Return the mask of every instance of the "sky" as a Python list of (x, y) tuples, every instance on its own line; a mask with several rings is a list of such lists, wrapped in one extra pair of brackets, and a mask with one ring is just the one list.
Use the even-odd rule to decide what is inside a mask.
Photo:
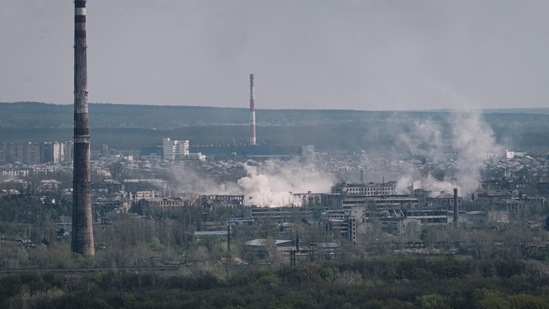
[[(233, 107), (245, 108), (249, 107), (249, 74), (255, 74), (256, 109), (319, 109), (400, 110), (549, 107), (549, 1), (465, 0), (455, 1), (411, 0), (144, 0), (87, 0), (88, 77), (89, 101), (100, 103)], [(73, 104), (73, 49), (74, 5), (72, 0), (0, 0), (0, 102), (33, 101), (61, 104)]]

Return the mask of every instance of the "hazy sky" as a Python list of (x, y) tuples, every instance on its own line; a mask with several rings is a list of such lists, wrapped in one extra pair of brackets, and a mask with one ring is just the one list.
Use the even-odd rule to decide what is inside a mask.
[[(87, 0), (89, 102), (236, 107), (247, 107), (249, 98), (249, 73), (256, 74), (256, 108), (354, 109), (365, 110), (399, 110), (453, 108), (549, 107), (549, 0), (518, 1), (492, 0), (456, 1), (404, 0), (400, 1), (336, 0)], [(0, 102), (31, 101), (71, 104), (73, 100), (73, 0), (0, 0)]]

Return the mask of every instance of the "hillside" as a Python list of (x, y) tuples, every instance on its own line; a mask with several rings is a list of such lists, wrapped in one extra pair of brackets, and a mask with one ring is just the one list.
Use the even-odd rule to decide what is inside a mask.
[[(93, 104), (89, 105), (90, 128), (133, 128), (167, 130), (185, 127), (192, 127), (226, 125), (248, 125), (250, 116), (248, 108), (228, 108), (185, 106), (120, 105), (114, 104)], [(294, 126), (324, 124), (361, 123), (381, 118), (386, 118), (395, 114), (410, 114), (416, 116), (426, 113), (386, 112), (376, 112), (345, 110), (294, 110), (256, 110), (256, 121), (259, 126)], [(16, 103), (0, 103), (0, 128), (72, 128), (73, 105), (60, 105), (31, 102), (18, 102)], [(429, 116), (440, 112), (428, 112)]]
[[(315, 144), (319, 150), (378, 150), (382, 149), (399, 150), (396, 142), (401, 134), (415, 130), (418, 123), (431, 123), (440, 128), (443, 139), (450, 136), (449, 123), (454, 115), (449, 111), (420, 111), (410, 112), (335, 110), (256, 110), (258, 141), (266, 144), (292, 145)], [(121, 149), (136, 149), (160, 144), (162, 137), (190, 140), (192, 145), (247, 143), (249, 132), (249, 111), (244, 108), (226, 108), (183, 106), (122, 105), (113, 104), (90, 104), (90, 126), (92, 137), (92, 148), (99, 148), (102, 143)], [(0, 103), (0, 142), (14, 142), (68, 140), (72, 139), (73, 105), (60, 105), (31, 102)], [(482, 117), (494, 132), (498, 143), (510, 148), (534, 151), (545, 151), (549, 146), (549, 109), (519, 109), (513, 110), (486, 110)]]

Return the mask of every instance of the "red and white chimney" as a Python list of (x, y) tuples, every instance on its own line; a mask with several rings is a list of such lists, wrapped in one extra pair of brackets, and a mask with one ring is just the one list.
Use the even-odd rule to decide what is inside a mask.
[(255, 98), (254, 79), (254, 75), (250, 73), (250, 112), (251, 116), (250, 123), (251, 134), (250, 137), (250, 144), (252, 145), (256, 145), (256, 129), (255, 108)]

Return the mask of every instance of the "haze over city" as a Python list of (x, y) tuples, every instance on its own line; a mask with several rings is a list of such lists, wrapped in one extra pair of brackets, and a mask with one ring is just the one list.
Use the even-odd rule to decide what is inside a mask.
[[(547, 106), (549, 71), (546, 57), (549, 2), (543, 1), (299, 1), (164, 1), (94, 0), (88, 4), (88, 53), (90, 102), (134, 104), (246, 107), (248, 103), (248, 73), (256, 74), (257, 108), (392, 110), (536, 107)], [(47, 1), (1, 1), (0, 26), (3, 30), (0, 40), (0, 102), (35, 101), (72, 105), (73, 88), (72, 1), (51, 0)]]
[(546, 3), (399, 1), (228, 1), (56, 0), (44, 2), (20, 0), (2, 4), (0, 47), (0, 251), (0, 308), (533, 308), (546, 308), (549, 298), (549, 107), (545, 107), (547, 76)]

